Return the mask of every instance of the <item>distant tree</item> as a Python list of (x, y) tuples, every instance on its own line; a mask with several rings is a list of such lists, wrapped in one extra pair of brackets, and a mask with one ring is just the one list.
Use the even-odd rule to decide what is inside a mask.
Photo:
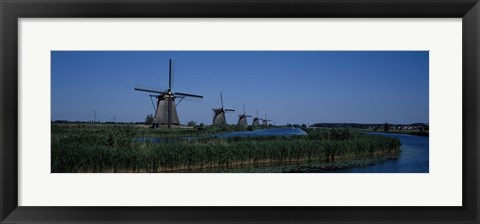
[(287, 127), (292, 127), (292, 124), (287, 124)]
[(307, 126), (304, 122), (301, 126), (301, 127), (306, 128)]
[(192, 120), (188, 122), (187, 125), (187, 126), (192, 127), (196, 126), (196, 122)]
[(153, 124), (154, 118), (152, 114), (148, 114), (145, 120), (145, 123), (148, 124)]
[(384, 126), (384, 132), (388, 132), (390, 128), (390, 125), (387, 123), (385, 123)]
[(199, 126), (202, 127), (204, 126), (204, 123), (200, 123)]

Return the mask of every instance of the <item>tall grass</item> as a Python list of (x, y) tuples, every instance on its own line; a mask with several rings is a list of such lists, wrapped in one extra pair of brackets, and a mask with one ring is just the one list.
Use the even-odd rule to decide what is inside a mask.
[[(369, 135), (351, 131), (347, 129), (317, 130), (308, 131), (308, 136), (272, 137), (198, 138), (186, 141), (173, 141), (158, 144), (133, 141), (133, 137), (154, 136), (156, 131), (125, 125), (77, 125), (73, 124), (65, 125), (52, 124), (52, 172), (68, 173), (73, 172), (174, 172), (182, 170), (193, 171), (199, 171), (203, 168), (222, 167), (228, 168), (235, 166), (250, 164), (280, 163), (285, 164), (302, 161), (317, 161), (334, 162), (338, 160), (343, 160), (362, 158), (377, 158), (381, 156), (395, 156), (399, 154), (400, 141), (395, 138), (389, 138), (377, 135)], [(199, 135), (191, 130), (185, 132), (181, 130), (169, 131), (157, 131), (158, 136), (178, 137)]]

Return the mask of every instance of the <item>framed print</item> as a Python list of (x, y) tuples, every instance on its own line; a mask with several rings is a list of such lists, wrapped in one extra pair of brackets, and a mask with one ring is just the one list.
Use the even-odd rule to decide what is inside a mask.
[(388, 222), (393, 223), (478, 223), (479, 200), (478, 187), (478, 81), (479, 1), (335, 1), (269, 1), (265, 2), (207, 1), (44, 1), (2, 1), (1, 148), (1, 223), (99, 222), (164, 223), (208, 222), (227, 223), (303, 222), (340, 223)]
[[(348, 205), (457, 206), (461, 204), (461, 153), (429, 149), (439, 143), (428, 139), (442, 139), (447, 132), (451, 141), (441, 143), (451, 149), (461, 145), (460, 106), (452, 107), (461, 101), (460, 21), (435, 22), (426, 20), (406, 21), (391, 19), (388, 27), (369, 19), (326, 21), (322, 19), (293, 19), (289, 22), (234, 18), (217, 21), (213, 19), (150, 19), (114, 21), (104, 20), (62, 20), (59, 26), (55, 20), (34, 21), (21, 18), (21, 46), (29, 46), (43, 39), (43, 44), (21, 49), (20, 55), (25, 55), (21, 70), (19, 87), (27, 89), (37, 88), (37, 96), (51, 97), (51, 103), (29, 104), (28, 97), (19, 99), (20, 107), (44, 117), (51, 117), (51, 137), (34, 134), (43, 131), (41, 120), (20, 112), (20, 128), (27, 124), (23, 137), (33, 140), (20, 146), (19, 161), (37, 166), (23, 167), (20, 175), (19, 204), (26, 206), (49, 205), (54, 206), (91, 205), (93, 197), (97, 206), (125, 205), (148, 206), (194, 205), (237, 206), (313, 206)], [(343, 30), (351, 23), (365, 31), (371, 28), (391, 31), (375, 40), (368, 35), (356, 35), (356, 41), (346, 48), (344, 40), (336, 44), (328, 38), (351, 37), (352, 33), (339, 34), (337, 30)], [(191, 22), (204, 31), (203, 37), (198, 34), (194, 45), (168, 38), (154, 32), (165, 30), (172, 24), (179, 29), (174, 38), (194, 36)], [(70, 41), (81, 35), (79, 26), (88, 28), (98, 35), (96, 42), (104, 45), (83, 49)], [(231, 40), (245, 32), (238, 27), (248, 27), (256, 33), (255, 42), (248, 44), (248, 50), (239, 50), (236, 42), (219, 40)], [(392, 46), (401, 26), (416, 33), (414, 44), (407, 47)], [(121, 23), (120, 31), (136, 29), (136, 35), (157, 26), (142, 42), (143, 46), (126, 40), (133, 38), (114, 30)], [(175, 98), (169, 110), (162, 95), (162, 80), (172, 93), (192, 94), (196, 99)], [(236, 125), (235, 112), (244, 109), (235, 105), (245, 100), (245, 113), (253, 108), (254, 117), (246, 117), (247, 125)], [(314, 40), (303, 46), (282, 32), (295, 29)], [(97, 182), (98, 191), (77, 198), (68, 191), (81, 191), (84, 182)], [(363, 197), (411, 187), (410, 182), (417, 183), (416, 191), (392, 195), (386, 200), (382, 197)], [(449, 120), (440, 131), (432, 132), (430, 137), (404, 134), (408, 132), (430, 134), (427, 126), (436, 127), (438, 117)], [(144, 186), (141, 194), (115, 196), (134, 187), (128, 183)], [(448, 83), (450, 90), (447, 96), (437, 92), (438, 87), (427, 83)], [(42, 38), (42, 33), (52, 28), (63, 31), (62, 36)], [(302, 185), (302, 194), (285, 195), (281, 200), (275, 195), (288, 191)], [(349, 197), (333, 198), (329, 192), (341, 186)], [(355, 123), (343, 124), (331, 123), (336, 119), (361, 121), (364, 127), (354, 127)], [(398, 94), (398, 82), (408, 84), (408, 90)], [(303, 23), (319, 28), (315, 30), (299, 31)], [(413, 129), (415, 122), (428, 123), (424, 130)], [(145, 119), (150, 113), (154, 120), (150, 124), (136, 121)], [(378, 46), (378, 39), (390, 40), (383, 46)], [(171, 108), (172, 124), (168, 129), (168, 115)], [(449, 114), (433, 113), (429, 116), (429, 108)], [(167, 193), (182, 188), (182, 195)], [(298, 112), (287, 109), (292, 101)], [(317, 123), (317, 119), (329, 120), (327, 124)], [(441, 165), (445, 158), (450, 162), (448, 167)], [(283, 90), (291, 88), (292, 94), (283, 94)], [(42, 178), (42, 184), (28, 184)], [(355, 185), (360, 177), (366, 184)], [(262, 124), (255, 124), (254, 118), (262, 119)], [(256, 183), (254, 190), (245, 190), (251, 187), (250, 183)], [(215, 35), (217, 29), (229, 31)], [(209, 195), (207, 201), (197, 195)], [(149, 88), (144, 80), (152, 80)], [(385, 134), (385, 126), (393, 127)], [(157, 75), (163, 69), (167, 75)], [(437, 198), (442, 192), (447, 196)], [(440, 72), (437, 63), (443, 65)]]

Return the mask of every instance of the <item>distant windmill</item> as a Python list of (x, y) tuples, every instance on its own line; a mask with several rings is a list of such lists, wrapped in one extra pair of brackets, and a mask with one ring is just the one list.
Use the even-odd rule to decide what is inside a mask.
[(244, 113), (239, 115), (238, 125), (241, 126), (248, 126), (247, 119), (247, 117), (251, 117), (251, 115), (247, 115), (245, 109), (245, 105), (243, 105), (243, 107)]
[(220, 93), (221, 101), (221, 108), (218, 108), (212, 109), (214, 113), (213, 121), (213, 125), (226, 125), (226, 120), (225, 113), (231, 111), (236, 111), (232, 109), (224, 109), (223, 102), (223, 98), (222, 93)]
[(261, 124), (259, 124), (259, 120), (261, 120), (261, 118), (259, 118), (258, 113), (258, 111), (256, 111), (256, 117), (254, 117), (252, 124), (253, 127), (257, 127)]
[(262, 119), (263, 121), (262, 125), (267, 126), (268, 126), (268, 122), (272, 120), (268, 120), (267, 118), (267, 114), (265, 112), (265, 119)]
[[(169, 63), (169, 82), (168, 89), (161, 91), (144, 88), (133, 88), (138, 91), (150, 92), (160, 94), (158, 95), (150, 95), (150, 97), (155, 97), (157, 100), (157, 104), (156, 109), (154, 105), (155, 115), (153, 127), (159, 127), (166, 128), (164, 127), (173, 128), (180, 128), (180, 122), (177, 113), (176, 107), (185, 97), (199, 98), (203, 98), (203, 96), (184, 93), (176, 92), (174, 93), (172, 90), (172, 61), (170, 58)], [(175, 98), (181, 98), (177, 105), (175, 105)]]

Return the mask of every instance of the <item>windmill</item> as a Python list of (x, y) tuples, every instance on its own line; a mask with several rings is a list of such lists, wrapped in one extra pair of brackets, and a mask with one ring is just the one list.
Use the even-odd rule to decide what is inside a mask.
[(221, 101), (221, 108), (216, 108), (212, 109), (214, 113), (213, 121), (213, 125), (226, 125), (226, 120), (225, 113), (231, 111), (236, 111), (232, 109), (224, 109), (223, 102), (223, 98), (222, 93), (220, 93)]
[(247, 117), (251, 117), (251, 115), (247, 115), (245, 110), (245, 106), (243, 104), (243, 107), (244, 113), (239, 115), (239, 117), (238, 124), (236, 125), (243, 126), (248, 126), (247, 119)]
[[(187, 97), (198, 98), (203, 98), (203, 96), (184, 93), (176, 92), (172, 92), (172, 61), (170, 58), (169, 63), (169, 82), (168, 89), (162, 91), (144, 88), (134, 88), (134, 90), (155, 93), (159, 95), (150, 95), (151, 100), (153, 96), (157, 100), (156, 109), (152, 99), (152, 103), (154, 107), (155, 113), (153, 125), (154, 129), (156, 127), (180, 128), (180, 123), (177, 112), (176, 107), (183, 99)], [(175, 106), (175, 99), (180, 97), (180, 101)]]
[(257, 110), (256, 113), (256, 117), (254, 117), (252, 124), (253, 127), (258, 127), (259, 125), (259, 120), (263, 120), (260, 118), (259, 119), (258, 112)]
[(267, 114), (265, 112), (265, 119), (262, 119), (263, 121), (262, 125), (266, 126), (267, 128), (268, 126), (268, 122), (272, 120), (268, 120), (267, 118)]

